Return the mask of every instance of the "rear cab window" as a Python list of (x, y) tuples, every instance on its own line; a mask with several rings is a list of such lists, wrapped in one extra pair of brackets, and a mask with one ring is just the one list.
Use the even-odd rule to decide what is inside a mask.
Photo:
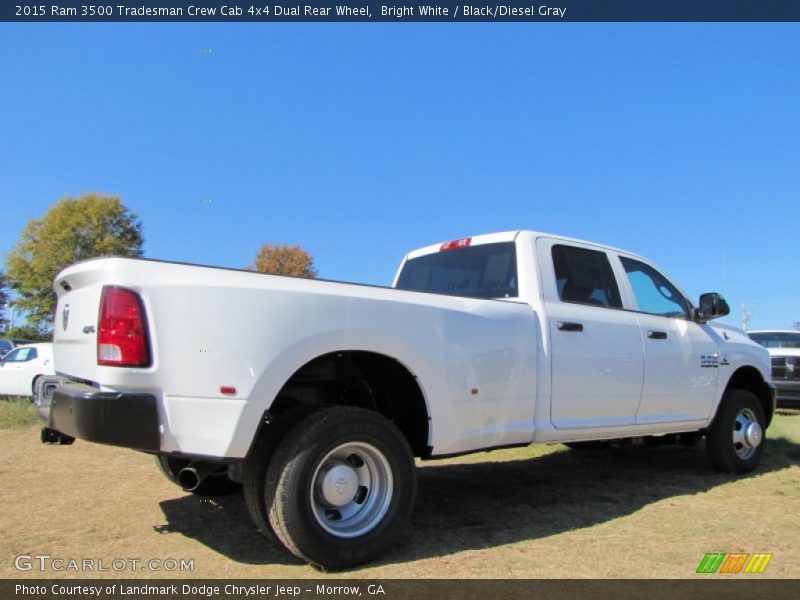
[(446, 249), (407, 260), (403, 266), (395, 287), (404, 290), (426, 292), (447, 295), (489, 299), (518, 297), (518, 286), (516, 256), (516, 246), (514, 242), (499, 242)]
[(552, 257), (559, 299), (563, 302), (591, 305), (609, 308), (623, 308), (618, 286), (606, 252), (559, 244), (552, 247)]

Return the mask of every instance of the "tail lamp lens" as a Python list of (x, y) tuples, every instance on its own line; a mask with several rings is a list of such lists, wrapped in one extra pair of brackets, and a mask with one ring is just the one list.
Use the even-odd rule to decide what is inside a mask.
[(145, 367), (150, 365), (149, 341), (141, 298), (132, 290), (116, 287), (108, 286), (103, 289), (100, 313), (97, 352), (98, 365), (134, 367)]

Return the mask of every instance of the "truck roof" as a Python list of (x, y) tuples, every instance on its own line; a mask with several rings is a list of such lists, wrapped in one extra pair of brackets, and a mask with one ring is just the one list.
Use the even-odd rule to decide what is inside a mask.
[(524, 233), (532, 235), (536, 239), (543, 237), (595, 246), (601, 248), (623, 253), (633, 256), (638, 256), (635, 253), (596, 242), (549, 233), (530, 230), (513, 230), (487, 234), (482, 234), (434, 244), (417, 249), (410, 252), (406, 255), (405, 260), (407, 260), (434, 253), (439, 252), (444, 244), (457, 242), (461, 240), (470, 240), (470, 245), (477, 245), (515, 241), (518, 235)]

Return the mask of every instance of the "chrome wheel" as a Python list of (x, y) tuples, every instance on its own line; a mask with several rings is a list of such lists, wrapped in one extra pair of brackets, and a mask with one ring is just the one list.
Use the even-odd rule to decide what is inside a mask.
[(732, 389), (725, 392), (713, 421), (706, 433), (706, 447), (712, 463), (717, 470), (730, 473), (745, 473), (753, 470), (758, 466), (767, 443), (765, 428), (768, 421), (759, 398), (751, 390)]
[(272, 532), (295, 556), (322, 568), (340, 568), (351, 567), (371, 560), (387, 549), (410, 514), (416, 493), (416, 473), (412, 450), (403, 433), (383, 415), (360, 408), (335, 406), (318, 410), (301, 419), (278, 444), (271, 457), (261, 459), (259, 472), (267, 471), (256, 486), (245, 487), (246, 493), (261, 490), (262, 496), (252, 495), (249, 504), (267, 519)]
[(387, 513), (394, 491), (394, 484), (390, 466), (384, 454), (373, 445), (361, 442), (350, 442), (336, 447), (322, 459), (313, 474), (310, 496), (314, 517), (321, 527), (334, 536), (342, 538), (353, 538), (367, 533), (376, 527)]
[(750, 458), (757, 450), (761, 444), (763, 439), (763, 431), (754, 412), (748, 408), (742, 408), (734, 418), (732, 437), (734, 448), (739, 458), (746, 460)]

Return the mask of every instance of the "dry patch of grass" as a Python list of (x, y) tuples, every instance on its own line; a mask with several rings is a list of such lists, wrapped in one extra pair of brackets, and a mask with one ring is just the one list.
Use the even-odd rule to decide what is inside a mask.
[[(390, 578), (691, 577), (705, 552), (772, 552), (774, 557), (763, 577), (795, 577), (800, 570), (800, 413), (784, 412), (776, 417), (761, 469), (748, 477), (736, 477), (712, 472), (702, 447), (628, 447), (597, 451), (576, 451), (557, 445), (494, 452), (420, 464), (419, 497), (412, 516), (393, 550), (376, 563), (328, 577)], [(179, 573), (123, 572), (106, 575), (142, 578), (152, 576), (271, 578), (319, 577), (319, 572), (295, 559), (281, 547), (258, 533), (250, 521), (240, 494), (211, 500), (184, 493), (159, 474), (150, 455), (77, 441), (73, 446), (40, 445), (37, 427), (12, 425), (0, 413), (0, 497), (5, 556), (0, 566), (1, 577), (81, 576), (77, 573), (19, 572), (12, 567), (15, 554), (40, 553), (67, 558), (93, 558), (194, 559), (195, 571)]]

